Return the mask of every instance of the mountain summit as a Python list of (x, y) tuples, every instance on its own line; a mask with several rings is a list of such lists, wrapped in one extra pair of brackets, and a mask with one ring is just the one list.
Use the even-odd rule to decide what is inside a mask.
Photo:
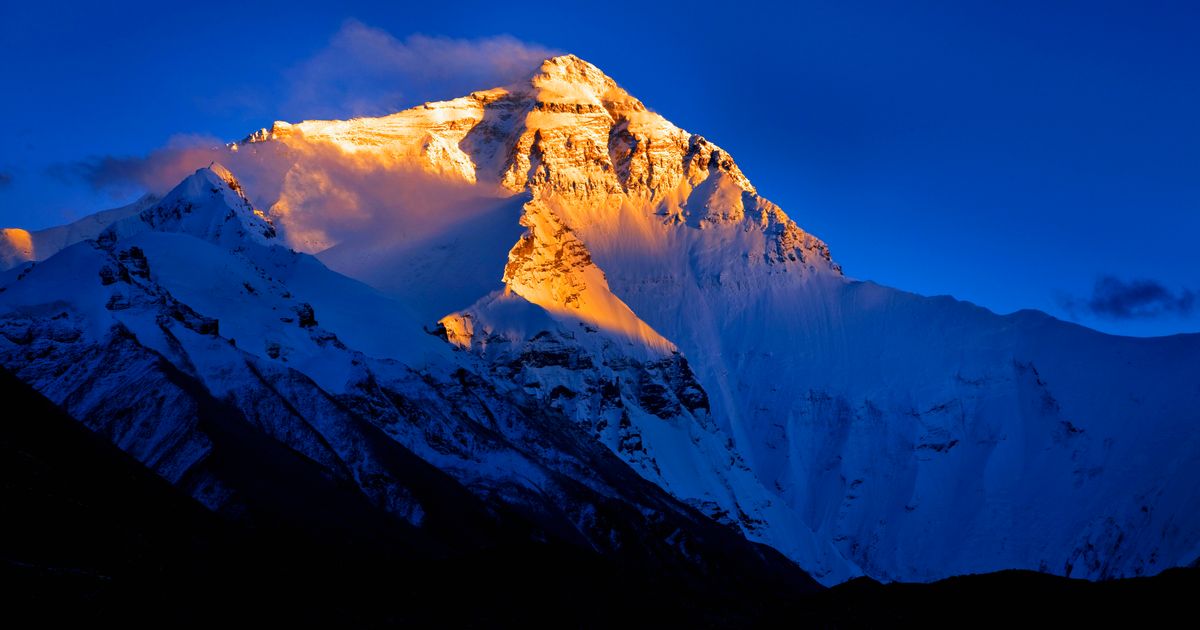
[(237, 247), (246, 242), (267, 244), (277, 236), (273, 223), (262, 211), (255, 208), (245, 195), (241, 184), (231, 172), (220, 164), (214, 163), (198, 170), (179, 184), (159, 202), (133, 216), (115, 222), (100, 238), (114, 240), (123, 236), (127, 237), (144, 230), (187, 233), (202, 239), (217, 242), (229, 247)]
[[(537, 194), (554, 194), (588, 202), (612, 201), (613, 196), (652, 204), (656, 213), (675, 221), (739, 221), (749, 211), (759, 222), (789, 234), (789, 241), (804, 242), (807, 249), (822, 250), (824, 246), (798, 229), (780, 210), (761, 199), (728, 153), (701, 136), (688, 133), (647, 108), (596, 67), (570, 54), (546, 60), (525, 83), (478, 92), (454, 100), (429, 103), (382, 118), (362, 118), (345, 121), (308, 121), (296, 124), (280, 122), (245, 139), (248, 144), (275, 141), (287, 144), (328, 143), (351, 155), (367, 155), (384, 163), (399, 162), (456, 180), (499, 186), (516, 194), (527, 189)], [(713, 194), (725, 197), (721, 213), (709, 212)]]
[(371, 152), (383, 158), (406, 160), (438, 173), (501, 186), (518, 193), (528, 185), (581, 196), (619, 192), (656, 197), (674, 189), (685, 176), (698, 176), (710, 166), (723, 170), (746, 191), (754, 191), (727, 153), (698, 136), (684, 132), (644, 106), (593, 65), (570, 54), (546, 60), (526, 81), (509, 86), (482, 91), (455, 100), (428, 103), (390, 116), (339, 121), (276, 122), (273, 128), (250, 135), (243, 142), (284, 141), (300, 136), (308, 140), (331, 142), (348, 153)]
[(845, 277), (824, 244), (758, 192), (726, 151), (654, 114), (595, 66), (569, 54), (544, 61), (525, 81), (376, 118), (278, 123), (230, 147), (227, 163), (251, 172), (242, 184), (221, 166), (203, 167), (168, 194), (33, 265), (22, 234), (5, 232), (19, 267), (0, 278), (0, 364), (216, 511), (274, 509), (238, 459), (241, 438), (280, 449), (275, 479), (287, 479), (294, 454), (304, 472), (333, 479), (420, 541), (458, 548), (496, 533), (452, 525), (496, 517), (519, 540), (558, 540), (645, 567), (658, 563), (695, 572), (726, 566), (792, 579), (766, 544), (827, 585), (865, 574), (881, 580), (917, 580), (1017, 568), (1095, 579), (1148, 574), (1196, 561), (1200, 540), (1199, 434), (1200, 334), (1141, 340), (1109, 336), (1029, 311), (1003, 316), (949, 297), (929, 298)]

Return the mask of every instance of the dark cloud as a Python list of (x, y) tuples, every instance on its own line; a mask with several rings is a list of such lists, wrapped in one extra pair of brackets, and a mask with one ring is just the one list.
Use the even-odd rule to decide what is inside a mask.
[(384, 31), (353, 20), (345, 22), (326, 47), (285, 73), (285, 98), (278, 114), (290, 119), (311, 118), (339, 118), (382, 115), (427, 101), (462, 96), (472, 91), (506, 85), (531, 73), (541, 61), (560, 52), (537, 44), (526, 43), (506, 35), (473, 39), (460, 39), (414, 35), (399, 39)]
[(1073, 315), (1083, 312), (1109, 319), (1138, 319), (1168, 316), (1188, 316), (1195, 311), (1197, 304), (1197, 292), (1188, 289), (1172, 290), (1154, 280), (1144, 279), (1122, 280), (1113, 276), (1102, 276), (1096, 281), (1091, 296), (1084, 298), (1064, 298), (1061, 305)]
[(13, 179), (13, 173), (6, 171), (0, 171), (0, 188), (4, 188), (8, 186), (12, 183)]
[(143, 156), (96, 156), (73, 162), (54, 164), (47, 169), (49, 174), (70, 183), (81, 181), (96, 190), (110, 192), (117, 196), (126, 196), (133, 191), (165, 192), (193, 170), (214, 161), (221, 161), (229, 152), (223, 142), (213, 137), (190, 135), (179, 135), (170, 139), (167, 144)]

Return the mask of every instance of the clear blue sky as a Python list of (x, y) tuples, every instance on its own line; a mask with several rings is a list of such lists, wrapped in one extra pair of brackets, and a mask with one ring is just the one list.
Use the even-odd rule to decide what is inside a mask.
[(42, 227), (118, 204), (136, 191), (94, 190), (73, 174), (71, 165), (94, 156), (141, 156), (185, 133), (237, 140), (253, 129), (339, 105), (283, 98), (301, 65), (323, 52), (349, 17), (403, 39), (415, 33), (473, 40), (503, 34), (590, 60), (665, 117), (728, 148), (761, 192), (826, 241), (850, 275), (928, 294), (950, 294), (1002, 312), (1033, 307), (1111, 332), (1145, 335), (1200, 330), (1200, 210), (1200, 4), (1192, 2), (800, 2), (788, 9), (743, 2), (638, 3), (635, 9), (604, 3), (339, 2), (67, 3), (0, 1), (0, 135), (0, 224)]

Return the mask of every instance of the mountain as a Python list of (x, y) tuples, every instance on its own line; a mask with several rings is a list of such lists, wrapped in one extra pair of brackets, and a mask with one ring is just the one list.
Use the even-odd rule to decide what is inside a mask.
[(593, 65), (569, 55), (546, 60), (526, 81), (377, 118), (277, 124), (230, 146), (228, 163), (249, 173), (242, 182), (217, 164), (196, 172), (160, 201), (35, 265), (8, 272), (0, 296), (0, 362), (63, 409), (220, 514), (252, 512), (256, 475), (219, 465), (246, 435), (278, 445), (331, 477), (354, 485), (371, 505), (444, 546), (488, 537), (454, 515), (461, 510), (492, 514), (531, 537), (566, 541), (637, 566), (668, 566), (692, 576), (724, 563), (801, 584), (769, 546), (827, 585), (866, 575), (879, 580), (928, 581), (969, 573), (1022, 569), (1093, 579), (1150, 575), (1200, 557), (1200, 490), (1188, 481), (1200, 471), (1200, 334), (1148, 339), (1112, 337), (1029, 311), (1003, 316), (952, 298), (920, 296), (847, 277), (824, 244), (760, 194), (726, 151), (656, 115)]

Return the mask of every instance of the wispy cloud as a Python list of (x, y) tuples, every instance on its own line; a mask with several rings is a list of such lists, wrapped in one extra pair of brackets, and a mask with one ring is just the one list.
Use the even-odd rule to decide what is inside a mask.
[(83, 182), (97, 190), (121, 197), (144, 190), (163, 194), (196, 169), (217, 161), (231, 170), (243, 184), (252, 202), (278, 219), (290, 246), (303, 251), (316, 252), (362, 234), (376, 235), (401, 234), (417, 239), (423, 232), (435, 231), (449, 221), (465, 220), (476, 210), (464, 201), (488, 194), (461, 181), (447, 180), (408, 165), (346, 153), (334, 144), (294, 138), (286, 142), (251, 143), (234, 151), (214, 139), (201, 136), (182, 136), (145, 156), (101, 156), (55, 167), (53, 176)]
[[(559, 53), (551, 49), (503, 35), (468, 40), (414, 34), (401, 39), (356, 20), (346, 20), (325, 47), (285, 71), (282, 86), (271, 94), (248, 88), (228, 95), (240, 107), (265, 108), (264, 117), (293, 121), (316, 118), (344, 118), (391, 113), (423, 101), (464, 95), (472, 91), (511, 83), (532, 72), (542, 60)], [(236, 157), (231, 158), (223, 145), (228, 139), (178, 134), (162, 147), (142, 156), (104, 155), (52, 166), (50, 174), (122, 197), (139, 190), (164, 192), (192, 171), (213, 161), (238, 162), (228, 166), (244, 172), (265, 167)], [(0, 187), (6, 182), (0, 172)]]
[(342, 25), (327, 46), (285, 73), (285, 99), (278, 112), (287, 119), (345, 117), (387, 114), (426, 101), (461, 96), (471, 91), (504, 85), (517, 80), (534, 70), (539, 62), (558, 53), (552, 49), (504, 35), (474, 39), (457, 39), (416, 34), (399, 39), (384, 31), (350, 19)]
[[(433, 230), (440, 221), (459, 220), (467, 213), (457, 207), (462, 199), (481, 192), (406, 167), (357, 158), (328, 145), (303, 141), (246, 145), (234, 152), (228, 149), (223, 138), (179, 134), (162, 147), (141, 156), (103, 155), (53, 166), (50, 174), (121, 198), (142, 190), (163, 194), (196, 169), (220, 161), (242, 180), (253, 202), (278, 217), (292, 246), (312, 252), (340, 242), (369, 225), (375, 233), (414, 233), (416, 226)], [(239, 103), (275, 103), (268, 113), (276, 119), (289, 120), (386, 114), (423, 101), (465, 95), (471, 91), (509, 84), (527, 75), (556, 51), (503, 36), (469, 40), (413, 35), (401, 39), (357, 21), (345, 22), (326, 47), (284, 73), (282, 88), (269, 98), (246, 93), (236, 95)]]
[(143, 156), (124, 156), (110, 155), (94, 156), (77, 161), (52, 165), (48, 170), (49, 174), (68, 182), (81, 181), (96, 190), (108, 192), (116, 196), (126, 196), (132, 191), (150, 191), (160, 193), (170, 188), (190, 172), (213, 161), (220, 161), (228, 153), (223, 142), (214, 137), (195, 135), (178, 135), (171, 138), (166, 145)]
[(1194, 312), (1197, 306), (1197, 292), (1186, 288), (1174, 291), (1160, 282), (1149, 279), (1124, 280), (1106, 275), (1097, 280), (1089, 297), (1065, 297), (1059, 301), (1067, 312), (1075, 316), (1082, 312), (1103, 318), (1123, 320), (1176, 316), (1186, 317)]

